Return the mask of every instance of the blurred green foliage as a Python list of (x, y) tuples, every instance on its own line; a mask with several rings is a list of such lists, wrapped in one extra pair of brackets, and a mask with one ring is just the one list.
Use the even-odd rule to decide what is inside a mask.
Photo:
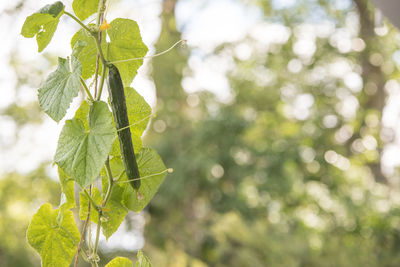
[[(176, 50), (164, 57), (153, 60), (153, 73), (158, 95), (158, 115), (146, 140), (156, 145), (168, 167), (173, 167), (175, 171), (164, 183), (149, 208), (151, 218), (146, 228), (147, 248), (152, 249), (154, 266), (396, 266), (400, 265), (399, 248), (399, 191), (395, 176), (389, 177), (382, 173), (380, 161), (384, 145), (392, 140), (384, 135), (391, 132), (381, 122), (386, 96), (385, 87), (390, 79), (397, 79), (399, 74), (392, 61), (392, 56), (398, 47), (396, 39), (397, 31), (387, 24), (381, 25), (375, 20), (375, 10), (365, 1), (354, 1), (347, 7), (339, 9), (336, 1), (297, 1), (288, 8), (276, 9), (268, 0), (245, 2), (259, 7), (264, 15), (262, 26), (277, 27), (276, 37), (262, 36), (273, 33), (261, 30), (258, 34), (251, 33), (244, 39), (236, 43), (226, 43), (217, 48), (214, 54), (202, 57), (230, 57), (234, 63), (229, 74), (232, 100), (223, 103), (207, 92), (186, 93), (181, 86), (184, 75), (190, 76), (193, 72), (187, 64), (188, 56), (185, 51)], [(160, 51), (181, 37), (175, 26), (174, 7), (177, 1), (165, 0), (162, 17), (163, 29), (156, 47)], [(250, 53), (240, 53), (243, 48)]]
[(1, 266), (36, 266), (40, 265), (40, 260), (32, 248), (27, 244), (25, 235), (29, 220), (40, 205), (46, 201), (55, 205), (59, 205), (59, 197), (61, 193), (57, 181), (52, 180), (46, 173), (45, 166), (47, 163), (31, 173), (24, 175), (13, 173), (8, 174), (0, 179), (0, 258)]

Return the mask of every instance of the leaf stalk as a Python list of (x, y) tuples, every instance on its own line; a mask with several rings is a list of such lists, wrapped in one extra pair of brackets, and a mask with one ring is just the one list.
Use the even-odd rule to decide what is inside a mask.
[(82, 77), (81, 76), (80, 81), (82, 85), (90, 100), (90, 101), (94, 102), (94, 99), (91, 93), (90, 92), (90, 91), (84, 81)]
[(74, 20), (83, 28), (87, 31), (91, 33), (92, 31), (80, 20), (75, 16), (72, 14), (66, 11), (64, 11), (64, 15), (65, 14), (70, 17)]

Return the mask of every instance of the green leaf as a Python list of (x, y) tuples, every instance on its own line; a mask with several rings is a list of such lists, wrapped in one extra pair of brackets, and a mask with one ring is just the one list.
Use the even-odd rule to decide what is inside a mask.
[(128, 258), (122, 257), (116, 257), (105, 266), (106, 267), (133, 267), (133, 263)]
[(43, 110), (53, 119), (58, 122), (64, 117), (74, 97), (78, 95), (82, 70), (81, 64), (75, 56), (77, 54), (82, 50), (84, 46), (82, 42), (78, 42), (74, 48), (73, 54), (71, 57), (71, 61), (72, 71), (71, 69), (69, 60), (61, 58), (58, 59), (58, 67), (56, 71), (50, 74), (44, 84), (39, 90), (38, 99), (39, 97), (39, 103)]
[(142, 210), (150, 201), (153, 197), (166, 176), (166, 168), (162, 160), (156, 151), (150, 148), (142, 148), (136, 156), (140, 174), (141, 178), (143, 178), (141, 181), (141, 185), (139, 191), (142, 197), (138, 197), (136, 193), (131, 186), (127, 182), (125, 185), (123, 198), (123, 202), (126, 207), (131, 210), (138, 212)]
[(29, 244), (40, 254), (43, 267), (52, 267), (56, 266), (58, 267), (69, 266), (76, 252), (77, 246), (80, 239), (80, 234), (74, 220), (73, 213), (68, 210), (61, 211), (62, 213), (62, 221), (58, 220), (60, 209), (53, 210), (50, 204), (47, 203), (42, 205), (32, 219), (27, 231), (27, 239)]
[(27, 38), (32, 38), (39, 33), (44, 31), (44, 25), (48, 25), (47, 24), (55, 21), (55, 19), (52, 15), (48, 14), (40, 13), (35, 13), (28, 17), (27, 17), (23, 25), (21, 32), (22, 35)]
[(39, 13), (48, 14), (49, 14), (56, 18), (57, 17), (58, 17), (61, 12), (64, 11), (65, 6), (64, 5), (61, 1), (57, 1), (52, 4), (49, 4), (45, 6), (39, 10)]
[[(82, 191), (80, 193), (80, 197), (79, 201), (80, 205), (79, 214), (79, 218), (82, 220), (86, 220), (86, 218), (88, 214), (88, 209), (89, 199), (86, 194)], [(99, 191), (96, 187), (92, 187), (92, 191), (91, 196), (96, 205), (101, 206), (102, 199), (101, 195)], [(91, 206), (91, 211), (90, 220), (96, 223), (98, 222), (98, 212), (92, 207)]]
[(76, 119), (80, 119), (83, 123), (86, 129), (87, 127), (88, 129), (88, 117), (90, 106), (88, 102), (87, 101), (83, 101), (78, 109), (75, 114), (74, 118)]
[(99, 1), (97, 0), (74, 0), (72, 4), (73, 11), (80, 20), (84, 20), (94, 13), (97, 12)]
[[(141, 38), (139, 27), (135, 21), (128, 19), (124, 19), (118, 18), (110, 23), (111, 27), (107, 32), (111, 42), (107, 45), (105, 35), (103, 33), (102, 48), (106, 58), (110, 61), (121, 60), (133, 58), (140, 58), (145, 56), (148, 50)], [(79, 39), (89, 44), (84, 49), (79, 59), (82, 65), (82, 77), (85, 79), (90, 78), (95, 72), (97, 52), (97, 48), (94, 39), (85, 30), (81, 29), (73, 36), (71, 43), (72, 48)], [(118, 68), (124, 84), (128, 87), (136, 75), (138, 68), (143, 64), (143, 60), (140, 59), (122, 63), (115, 64)]]
[[(142, 141), (141, 137), (131, 132), (132, 142), (134, 149), (134, 151), (139, 151), (142, 147)], [(114, 141), (110, 154), (111, 156), (120, 157), (121, 155), (120, 146), (118, 138)]]
[(87, 42), (80, 40), (78, 41), (77, 41), (73, 47), (72, 52), (72, 56), (76, 57), (77, 58), (79, 57), (83, 50), (87, 45)]
[(137, 254), (137, 257), (138, 259), (136, 263), (136, 267), (151, 267), (151, 265), (150, 261), (144, 254), (140, 249)]
[[(126, 86), (125, 91), (127, 110), (129, 121), (132, 127), (130, 127), (133, 145), (135, 151), (139, 151), (142, 147), (142, 141), (141, 137), (144, 131), (147, 127), (152, 112), (151, 108), (141, 95), (134, 89)], [(120, 156), (121, 154), (119, 145), (119, 141), (117, 138), (112, 147), (111, 155), (116, 156)]]
[[(135, 21), (128, 19), (117, 18), (110, 23), (111, 27), (107, 32), (111, 42), (109, 48), (109, 53), (108, 60), (112, 61), (144, 57), (148, 51), (148, 49), (141, 39), (140, 31), (138, 25)], [(122, 80), (125, 86), (129, 86), (133, 79), (136, 75), (139, 68), (143, 63), (143, 59), (120, 63), (115, 64), (120, 72)]]
[(131, 132), (135, 134), (140, 137), (141, 137), (147, 126), (150, 119), (151, 114), (152, 110), (150, 106), (138, 92), (134, 89), (130, 87), (126, 87), (125, 90), (126, 103), (127, 107), (127, 111), (130, 123), (131, 124), (135, 124), (131, 128)]
[(40, 52), (48, 45), (51, 40), (58, 25), (59, 19), (63, 13), (64, 9), (63, 2), (58, 1), (50, 5), (47, 5), (41, 9), (37, 12), (27, 17), (24, 23), (22, 28), (21, 33), (24, 37), (31, 38), (36, 35), (38, 46), (38, 51)]
[(116, 136), (115, 128), (112, 122), (112, 115), (106, 103), (101, 101), (96, 101), (90, 106), (88, 120), (87, 128), (82, 120), (75, 118), (71, 120), (67, 120), (59, 139), (56, 154), (54, 160), (63, 171), (80, 185), (85, 188), (97, 178), (106, 159)]
[[(82, 41), (87, 44), (82, 50), (78, 58), (82, 65), (82, 78), (87, 79), (91, 77), (95, 73), (97, 53), (97, 49), (95, 41), (93, 37), (84, 29), (80, 29), (77, 33), (75, 33), (71, 40), (71, 47), (74, 47), (78, 41)], [(106, 38), (106, 34), (103, 34), (102, 48), (105, 53), (107, 47)], [(99, 72), (101, 69), (101, 63), (100, 66)]]
[(62, 193), (63, 193), (65, 197), (65, 201), (59, 206), (63, 209), (67, 209), (74, 208), (75, 206), (74, 184), (74, 181), (63, 172), (61, 168), (58, 168), (59, 179), (60, 181)]
[[(101, 222), (101, 226), (104, 236), (108, 239), (112, 234), (116, 232), (123, 221), (128, 212), (127, 208), (126, 208), (121, 204), (122, 198), (122, 188), (114, 187), (110, 198), (104, 209), (104, 214), (105, 220)], [(89, 200), (84, 192), (80, 192), (80, 208), (79, 215), (81, 220), (86, 220), (88, 213), (88, 206)], [(100, 206), (102, 202), (102, 197), (98, 189), (94, 187), (92, 190), (92, 198), (96, 204)], [(91, 219), (94, 223), (98, 223), (98, 212), (92, 208), (91, 213)]]
[[(115, 187), (119, 187), (123, 189), (122, 202), (126, 208), (133, 211), (139, 212), (148, 204), (155, 194), (166, 176), (166, 168), (160, 157), (155, 150), (148, 148), (142, 148), (136, 156), (140, 174), (143, 179), (141, 181), (141, 185), (138, 193), (131, 187), (124, 172), (124, 168), (121, 157), (115, 157), (110, 160), (110, 164), (115, 178), (121, 176)], [(103, 178), (103, 186), (106, 183)]]

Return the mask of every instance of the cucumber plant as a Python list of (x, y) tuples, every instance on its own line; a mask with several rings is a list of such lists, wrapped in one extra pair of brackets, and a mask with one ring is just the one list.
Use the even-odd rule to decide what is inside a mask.
[[(59, 137), (54, 163), (57, 164), (62, 193), (59, 207), (53, 208), (50, 203), (43, 204), (32, 218), (27, 231), (27, 241), (41, 256), (42, 266), (70, 266), (73, 261), (76, 267), (79, 255), (93, 266), (99, 266), (98, 245), (101, 231), (107, 239), (116, 232), (129, 211), (139, 212), (148, 204), (171, 169), (167, 169), (156, 151), (150, 148), (143, 147), (141, 137), (152, 115), (151, 108), (135, 90), (129, 87), (143, 61), (148, 49), (142, 41), (137, 23), (130, 19), (118, 18), (108, 23), (105, 18), (106, 0), (74, 0), (72, 4), (73, 13), (68, 12), (64, 4), (60, 1), (45, 6), (35, 13), (27, 17), (22, 27), (21, 35), (28, 38), (36, 37), (39, 52), (43, 51), (51, 40), (57, 28), (61, 16), (68, 16), (82, 27), (72, 38), (71, 43), (72, 52), (70, 58), (58, 58), (58, 68), (50, 74), (38, 91), (39, 104), (45, 113), (57, 122), (64, 118), (74, 98), (78, 96), (80, 88), (84, 89), (86, 98), (80, 105), (73, 118), (67, 119)], [(76, 207), (75, 188), (79, 188), (79, 217), (84, 223), (81, 231), (79, 231), (73, 215), (72, 209)], [(134, 266), (129, 258), (117, 257), (107, 264), (106, 267), (127, 266)], [(136, 266), (151, 266), (149, 261), (140, 250), (137, 255)], [(85, 234), (92, 223), (97, 224), (94, 241), (90, 238), (86, 241)], [(108, 78), (109, 101), (101, 100), (107, 74)], [(95, 17), (95, 23), (84, 23), (89, 17)], [(101, 179), (101, 187), (95, 187), (94, 182)]]

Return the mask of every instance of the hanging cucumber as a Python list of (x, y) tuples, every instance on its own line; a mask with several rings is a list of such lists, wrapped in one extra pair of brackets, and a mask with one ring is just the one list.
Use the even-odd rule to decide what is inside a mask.
[(110, 100), (114, 119), (118, 133), (120, 148), (126, 174), (128, 179), (131, 185), (135, 190), (139, 189), (141, 183), (139, 179), (140, 176), (132, 142), (131, 134), (130, 130), (125, 97), (123, 84), (121, 79), (120, 74), (116, 66), (112, 64), (108, 64), (108, 87)]

